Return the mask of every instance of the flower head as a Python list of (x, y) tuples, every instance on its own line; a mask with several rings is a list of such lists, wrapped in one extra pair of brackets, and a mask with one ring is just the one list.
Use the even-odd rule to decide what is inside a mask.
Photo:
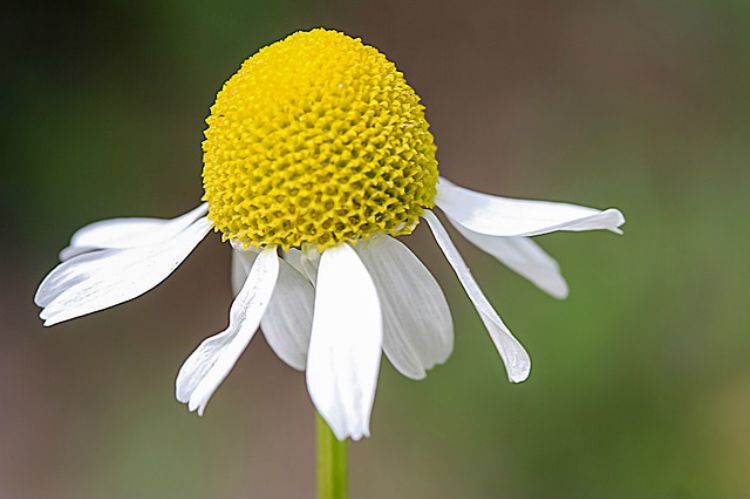
[(296, 33), (263, 49), (248, 59), (225, 84), (212, 107), (204, 144), (204, 199), (209, 202), (209, 218), (225, 240), (233, 240), (256, 247), (276, 245), (286, 249), (308, 243), (322, 249), (344, 242), (356, 242), (379, 232), (397, 236), (411, 232), (425, 208), (432, 207), (438, 175), (434, 142), (419, 98), (392, 62), (376, 49), (336, 31), (317, 29)]
[(449, 357), (453, 346), (453, 325), (446, 299), (432, 274), (396, 236), (410, 233), (421, 219), (425, 220), (481, 318), (512, 382), (525, 381), (531, 369), (531, 359), (481, 290), (441, 222), (429, 208), (438, 206), (461, 235), (553, 296), (564, 299), (569, 290), (556, 262), (531, 237), (555, 231), (607, 230), (618, 233), (625, 217), (616, 209), (600, 210), (570, 204), (507, 198), (475, 192), (438, 177), (434, 144), (419, 99), (392, 63), (378, 51), (340, 33), (320, 29), (295, 34), (264, 49), (246, 61), (219, 93), (207, 122), (203, 178), (206, 203), (175, 219), (118, 219), (94, 223), (77, 231), (60, 255), (62, 262), (41, 282), (35, 298), (47, 326), (123, 303), (152, 289), (174, 271), (213, 227), (233, 248), (232, 279), (235, 295), (226, 329), (202, 342), (181, 367), (176, 380), (176, 398), (200, 414), (260, 327), (272, 349), (291, 367), (304, 371), (312, 402), (339, 439), (367, 437), (382, 352), (403, 375), (416, 380)]

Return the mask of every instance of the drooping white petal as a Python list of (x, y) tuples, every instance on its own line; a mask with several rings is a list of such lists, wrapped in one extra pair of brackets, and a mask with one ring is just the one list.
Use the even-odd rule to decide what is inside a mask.
[(314, 292), (312, 283), (287, 262), (281, 259), (279, 278), (268, 308), (261, 322), (261, 328), (271, 349), (286, 363), (293, 368), (299, 370), (304, 370), (305, 366), (312, 325), (314, 300)]
[(355, 248), (370, 273), (378, 291), (383, 314), (383, 351), (399, 372), (413, 379), (424, 379), (427, 370), (447, 359), (453, 349), (453, 328), (451, 314), (444, 294), (433, 276), (408, 247), (390, 236), (380, 235), (358, 243)]
[(567, 283), (561, 274), (559, 264), (529, 237), (512, 237), (490, 236), (475, 232), (465, 227), (448, 217), (458, 231), (469, 241), (484, 251), (490, 254), (511, 269), (529, 280), (541, 289), (556, 298), (562, 299), (568, 297), (569, 289)]
[(579, 231), (605, 229), (617, 233), (621, 233), (620, 227), (625, 221), (621, 212), (615, 208), (602, 211), (587, 207), (563, 203), (532, 200), (513, 199), (481, 193), (458, 186), (441, 177), (438, 184), (438, 191), (434, 202), (454, 221), (478, 233), (497, 236), (532, 236), (557, 231)]
[(59, 255), (61, 261), (67, 260), (77, 255), (99, 249), (117, 249), (137, 247), (164, 241), (174, 236), (188, 227), (199, 218), (205, 215), (208, 209), (208, 203), (204, 203), (189, 212), (172, 219), (146, 218), (118, 218), (99, 221), (85, 226), (76, 231), (71, 238), (70, 245), (62, 250)]
[(196, 411), (202, 415), (211, 396), (229, 373), (254, 335), (271, 298), (279, 272), (279, 262), (275, 246), (265, 249), (258, 255), (242, 288), (231, 306), (229, 325), (224, 331), (203, 341), (199, 346), (188, 358), (179, 371), (176, 382), (176, 400), (188, 404), (189, 411)]
[(148, 291), (160, 283), (176, 269), (210, 230), (211, 222), (203, 217), (171, 239), (150, 245), (126, 249), (105, 249), (77, 256), (60, 264), (47, 275), (38, 288), (34, 301), (44, 308), (40, 315), (47, 326), (107, 308), (130, 300)]
[(306, 380), (309, 393), (316, 408), (332, 429), (339, 441), (351, 436), (354, 441), (369, 435), (369, 423), (378, 376), (382, 344), (382, 316), (376, 288), (366, 268), (354, 250), (347, 243), (325, 250), (320, 259), (315, 290), (314, 316), (308, 355)]
[(232, 251), (231, 268), (231, 282), (233, 293), (236, 296), (239, 292), (244, 284), (252, 266), (258, 253), (256, 251), (248, 250), (239, 250), (235, 249)]
[(529, 355), (500, 318), (479, 287), (444, 227), (431, 211), (425, 210), (423, 216), (431, 229), (436, 240), (456, 274), (472, 302), (476, 308), (496, 347), (505, 365), (509, 380), (515, 383), (524, 381), (529, 375), (531, 364)]
[[(287, 261), (280, 259), (280, 269), (277, 283), (269, 305), (261, 321), (261, 328), (268, 343), (277, 356), (294, 369), (304, 370), (305, 366), (312, 321), (314, 294), (313, 286), (309, 279)], [(254, 250), (235, 249), (232, 253), (232, 286), (235, 295), (240, 291), (257, 255)], [(289, 252), (285, 252), (285, 258), (289, 257)], [(300, 261), (292, 256), (293, 261)]]
[(89, 279), (91, 275), (107, 267), (110, 258), (122, 253), (122, 251), (111, 250), (106, 252), (102, 250), (77, 256), (73, 259), (57, 265), (43, 280), (38, 287), (34, 297), (35, 304), (40, 307), (45, 307), (63, 293), (76, 285)]

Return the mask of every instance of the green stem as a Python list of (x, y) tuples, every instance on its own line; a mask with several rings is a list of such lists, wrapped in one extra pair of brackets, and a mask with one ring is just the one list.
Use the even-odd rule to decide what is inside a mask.
[(346, 499), (348, 495), (348, 486), (347, 441), (339, 441), (323, 418), (316, 412), (317, 454), (317, 477), (318, 499)]

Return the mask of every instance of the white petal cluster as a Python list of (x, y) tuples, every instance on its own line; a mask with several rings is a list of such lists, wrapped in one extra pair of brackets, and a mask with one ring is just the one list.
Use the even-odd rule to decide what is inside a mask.
[[(381, 359), (383, 352), (398, 371), (412, 379), (424, 379), (428, 370), (448, 359), (453, 347), (453, 324), (447, 302), (438, 282), (416, 256), (402, 243), (388, 235), (376, 235), (353, 246), (343, 243), (319, 253), (314, 248), (292, 249), (280, 255), (277, 247), (245, 250), (236, 246), (232, 257), (232, 282), (236, 296), (230, 310), (228, 328), (204, 340), (182, 365), (176, 380), (176, 398), (201, 415), (214, 392), (229, 373), (260, 326), (271, 348), (288, 366), (305, 371), (307, 386), (312, 402), (339, 439), (367, 437)], [(211, 229), (206, 203), (175, 219), (124, 218), (98, 222), (78, 230), (60, 256), (61, 262), (41, 283), (34, 300), (42, 309), (40, 316), (48, 326), (122, 303), (149, 291), (173, 272)], [(530, 238), (555, 231), (609, 230), (618, 234), (625, 218), (617, 209), (599, 210), (570, 204), (506, 198), (471, 191), (441, 178), (435, 203), (463, 237), (554, 297), (565, 298), (569, 290), (557, 263)], [(523, 382), (531, 370), (530, 357), (485, 296), (436, 214), (426, 210), (423, 216), (445, 256), (476, 309), (504, 363), (510, 382)]]

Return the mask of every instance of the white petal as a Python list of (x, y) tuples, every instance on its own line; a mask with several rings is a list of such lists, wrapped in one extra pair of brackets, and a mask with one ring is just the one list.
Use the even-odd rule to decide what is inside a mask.
[(315, 247), (307, 246), (302, 249), (292, 248), (283, 252), (283, 258), (301, 274), (307, 278), (310, 282), (314, 283), (316, 279), (317, 271), (320, 259), (320, 252)]
[(71, 239), (70, 245), (62, 250), (59, 256), (61, 261), (67, 260), (77, 255), (98, 249), (117, 248), (129, 248), (151, 244), (169, 239), (188, 227), (199, 218), (205, 215), (208, 209), (208, 203), (204, 203), (189, 212), (172, 219), (146, 218), (119, 218), (95, 222), (83, 227), (75, 232)]
[(255, 259), (258, 253), (256, 251), (244, 250), (238, 250), (236, 249), (232, 251), (231, 270), (231, 283), (234, 296), (238, 294), (245, 282)]
[(382, 347), (382, 316), (376, 288), (366, 268), (354, 250), (345, 243), (324, 251), (321, 257), (317, 277), (313, 324), (308, 356), (306, 379), (309, 393), (316, 408), (332, 429), (339, 441), (349, 437), (356, 440), (369, 435), (369, 423), (376, 387)]
[(383, 313), (383, 350), (396, 369), (406, 376), (415, 379), (424, 379), (427, 370), (447, 359), (453, 349), (453, 328), (451, 314), (444, 294), (433, 276), (408, 247), (392, 237), (383, 235), (359, 242), (355, 248), (368, 269), (377, 288)]
[(524, 381), (529, 375), (531, 364), (528, 354), (500, 318), (479, 287), (445, 229), (434, 214), (426, 209), (422, 216), (428, 223), (438, 244), (451, 265), (486, 327), (505, 365), (509, 380), (516, 383)]
[(559, 264), (529, 237), (503, 237), (480, 234), (465, 227), (448, 217), (455, 227), (466, 239), (484, 251), (492, 255), (512, 270), (525, 277), (537, 286), (554, 297), (561, 299), (566, 298), (569, 292), (568, 286), (560, 271)]
[(229, 324), (228, 328), (222, 332), (203, 341), (184, 363), (178, 374), (176, 382), (176, 397), (180, 402), (187, 403), (190, 411), (196, 411), (202, 415), (211, 396), (228, 374), (254, 335), (272, 295), (279, 271), (279, 262), (275, 246), (263, 250), (255, 261), (241, 290), (231, 306)]
[(47, 326), (117, 305), (139, 296), (159, 284), (178, 267), (210, 230), (212, 224), (207, 218), (202, 218), (172, 239), (142, 247), (126, 249), (107, 249), (77, 256), (59, 265), (48, 274), (40, 285), (34, 301), (44, 308), (40, 315)]
[(288, 252), (285, 253), (285, 257), (289, 263), (293, 266), (303, 275), (307, 277), (313, 284), (316, 280), (321, 254), (315, 246), (308, 244), (304, 244), (301, 251), (292, 247)]
[(301, 264), (302, 253), (299, 249), (295, 248), (291, 248), (283, 252), (283, 258), (299, 272), (303, 274), (302, 262)]
[(506, 198), (477, 192), (456, 185), (441, 177), (438, 184), (438, 191), (435, 202), (450, 218), (473, 231), (483, 234), (498, 236), (532, 236), (557, 231), (579, 231), (605, 229), (621, 234), (620, 227), (625, 221), (621, 212), (615, 208), (602, 211), (586, 207), (564, 203)]
[(314, 298), (314, 292), (312, 283), (288, 263), (281, 260), (279, 278), (268, 308), (261, 322), (261, 328), (272, 350), (286, 363), (293, 368), (299, 370), (304, 370), (312, 325)]

